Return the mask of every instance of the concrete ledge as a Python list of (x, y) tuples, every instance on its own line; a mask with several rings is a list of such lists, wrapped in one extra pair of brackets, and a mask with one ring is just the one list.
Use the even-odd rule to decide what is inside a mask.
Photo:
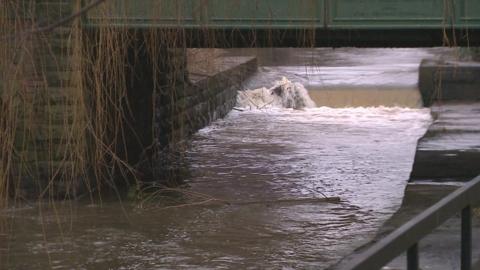
[(429, 128), (426, 134), (419, 141), (416, 153), (412, 172), (410, 177), (410, 181), (415, 181), (422, 180), (442, 182), (447, 181), (467, 181), (475, 177), (480, 174), (480, 119), (478, 116), (480, 112), (480, 103), (449, 103), (445, 104), (436, 104), (432, 106), (432, 112), (435, 118), (434, 122)]
[(419, 74), (419, 87), (422, 97), (425, 106), (430, 106), (436, 101), (480, 101), (480, 63), (470, 62), (460, 62), (433, 60), (423, 60), (420, 67)]
[(418, 145), (410, 181), (426, 180), (431, 181), (467, 181), (480, 174), (480, 120), (478, 116), (480, 112), (480, 63), (472, 62), (462, 62), (431, 60), (423, 60), (420, 67), (419, 80), (419, 87), (425, 107), (430, 106), (435, 120), (428, 130), (424, 137), (420, 139)]

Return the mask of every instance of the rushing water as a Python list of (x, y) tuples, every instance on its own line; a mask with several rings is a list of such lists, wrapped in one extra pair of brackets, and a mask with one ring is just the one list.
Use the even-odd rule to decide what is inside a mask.
[(362, 49), (350, 48), (330, 49), (323, 48), (319, 49), (263, 49), (240, 51), (240, 53), (253, 53), (257, 54), (261, 66), (259, 75), (246, 84), (248, 88), (258, 88), (264, 86), (269, 86), (275, 81), (288, 74), (288, 79), (302, 83), (310, 92), (310, 96), (319, 106), (338, 107), (346, 107), (391, 106), (417, 108), (422, 106), (420, 94), (417, 87), (419, 74), (418, 69), (421, 60), (427, 58), (436, 58), (455, 59), (457, 56), (454, 50), (442, 48), (420, 49)]
[(309, 96), (308, 92), (302, 84), (289, 81), (287, 78), (283, 77), (282, 80), (275, 82), (273, 87), (269, 88), (263, 87), (256, 89), (238, 91), (237, 100), (237, 106), (240, 107), (234, 109), (239, 111), (256, 109), (258, 110), (274, 108), (283, 108), (287, 109), (289, 108), (298, 110), (308, 108), (312, 108), (316, 107), (315, 102)]
[[(9, 217), (9, 234), (0, 235), (0, 265), (18, 269), (111, 269), (286, 269), (325, 268), (370, 239), (383, 222), (399, 207), (412, 165), (417, 140), (425, 131), (430, 121), (429, 110), (417, 108), (383, 107), (334, 108), (322, 107), (297, 110), (278, 107), (259, 109), (239, 108), (196, 134), (186, 155), (189, 172), (187, 194), (180, 199), (190, 204), (169, 208), (151, 206), (141, 209), (130, 203), (106, 202), (102, 205), (65, 204), (39, 211), (37, 207), (13, 210), (3, 214)], [(392, 50), (367, 51), (350, 49), (374, 62), (381, 58), (397, 63), (384, 70), (360, 57), (347, 57), (353, 64), (345, 63), (340, 56), (325, 60), (325, 66), (336, 64), (336, 68), (326, 73), (320, 66), (317, 73), (284, 63), (267, 64), (246, 86), (251, 89), (258, 87), (273, 87), (273, 82), (284, 76), (291, 80), (305, 84), (310, 93), (320, 90), (312, 86), (338, 85), (343, 81), (352, 86), (356, 77), (358, 88), (367, 89), (370, 82), (381, 92), (380, 82), (385, 79), (383, 92), (391, 88), (409, 91), (414, 88), (413, 73), (423, 56), (431, 53), (423, 50), (398, 51)], [(323, 197), (340, 197), (340, 202), (323, 202)], [(303, 58), (305, 51), (297, 51), (296, 55)], [(355, 63), (359, 66), (356, 72), (352, 67)]]

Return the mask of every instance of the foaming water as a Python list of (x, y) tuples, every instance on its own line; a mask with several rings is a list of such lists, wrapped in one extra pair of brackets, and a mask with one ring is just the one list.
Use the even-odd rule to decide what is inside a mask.
[(265, 109), (274, 107), (283, 108), (301, 109), (306, 108), (311, 108), (316, 106), (315, 104), (302, 84), (298, 83), (293, 83), (283, 76), (282, 80), (275, 82), (273, 87), (269, 88), (263, 87), (252, 90), (239, 91), (237, 97), (237, 106), (250, 109)]
[(367, 107), (378, 106), (422, 108), (422, 100), (418, 88), (419, 65), (422, 59), (443, 57), (449, 59), (454, 58), (455, 50), (443, 48), (421, 49), (393, 49), (389, 48), (373, 49), (362, 49), (350, 48), (328, 49), (258, 49), (250, 53), (255, 53), (259, 59), (260, 67), (258, 74), (246, 83), (246, 88), (251, 89), (259, 88), (264, 86), (269, 87), (273, 81), (277, 80), (283, 76), (294, 82), (301, 83), (308, 91), (312, 99), (318, 106), (339, 107)]
[[(339, 196), (343, 199), (349, 198), (356, 204), (364, 206), (375, 202), (374, 198), (381, 194), (375, 194), (370, 189), (380, 183), (385, 184), (385, 196), (398, 199), (403, 195), (403, 188), (389, 189), (393, 186), (402, 187), (406, 184), (412, 164), (417, 140), (424, 133), (430, 122), (429, 109), (412, 109), (395, 107), (357, 108), (336, 109), (324, 107), (299, 110), (293, 110), (277, 108), (258, 111), (232, 112), (226, 119), (218, 121), (213, 125), (200, 131), (193, 142), (192, 155), (201, 154), (206, 148), (210, 153), (217, 152), (218, 159), (214, 158), (207, 166), (214, 168), (234, 168), (238, 167), (252, 169), (251, 173), (233, 174), (225, 177), (232, 180), (256, 176), (255, 169), (264, 170), (276, 176), (272, 180), (278, 180), (282, 188), (300, 180), (306, 189), (296, 188), (297, 195), (310, 194), (320, 187), (322, 192), (331, 196)], [(269, 190), (256, 195), (274, 196), (276, 190)], [(248, 188), (243, 195), (240, 189), (235, 192), (241, 196), (252, 197)], [(287, 181), (283, 174), (296, 177)], [(347, 197), (343, 197), (345, 190), (349, 190)], [(325, 186), (322, 185), (323, 179), (329, 183)], [(287, 189), (290, 195), (295, 195), (290, 193), (295, 189)], [(360, 196), (364, 190), (365, 197)], [(367, 185), (356, 185), (364, 182)], [(233, 161), (229, 164), (225, 164), (229, 160)], [(403, 170), (403, 175), (398, 173)]]
[(392, 63), (388, 66), (325, 67), (262, 67), (259, 73), (255, 76), (247, 83), (247, 87), (256, 86), (261, 82), (270, 85), (271, 83), (264, 81), (265, 78), (276, 79), (284, 76), (293, 81), (304, 86), (314, 103), (318, 106), (322, 106), (338, 108), (359, 107), (375, 107), (379, 106), (419, 108), (423, 106), (422, 98), (418, 86), (418, 71), (420, 62), (418, 61), (409, 65)]
[[(236, 203), (232, 204), (210, 203), (199, 205), (185, 197), (179, 201), (188, 205), (169, 208), (154, 205), (160, 201), (153, 201), (148, 209), (138, 209), (129, 203), (104, 203), (101, 207), (82, 204), (59, 206), (55, 209), (26, 208), (15, 212), (9, 223), (14, 229), (0, 244), (0, 257), (7, 266), (13, 269), (108, 269), (233, 269), (326, 268), (371, 239), (383, 222), (393, 214), (400, 205), (412, 165), (417, 140), (425, 131), (431, 120), (428, 109), (386, 108), (353, 108), (337, 109), (322, 107), (299, 110), (280, 108), (260, 110), (233, 111), (224, 119), (217, 121), (194, 136), (187, 154), (187, 162), (191, 175), (186, 181), (190, 187), (185, 191)], [(341, 203), (327, 203), (315, 200), (325, 196), (339, 196)]]
[[(45, 209), (31, 208), (1, 214), (8, 219), (9, 228), (15, 228), (7, 235), (0, 234), (0, 263), (10, 269), (272, 269), (324, 269), (371, 239), (378, 229), (399, 207), (412, 166), (417, 140), (423, 135), (431, 121), (429, 109), (378, 106), (374, 107), (340, 108), (321, 107), (325, 96), (319, 98), (318, 109), (303, 105), (301, 111), (279, 99), (276, 106), (258, 106), (253, 110), (233, 111), (225, 118), (216, 121), (193, 136), (186, 155), (186, 166), (191, 175), (186, 178), (186, 195), (173, 198), (179, 203), (175, 207), (165, 208), (161, 198), (150, 200), (147, 208), (137, 208), (137, 203), (106, 202), (101, 206), (78, 204)], [(314, 85), (326, 87), (320, 78), (325, 78), (326, 73), (315, 79), (299, 68), (272, 65), (263, 69), (247, 83), (245, 88), (252, 89), (263, 88), (258, 93), (271, 95), (278, 80), (284, 76), (300, 90), (303, 84), (313, 98)], [(386, 60), (386, 50), (370, 51), (365, 57), (355, 56), (354, 49), (336, 51), (337, 57), (330, 56), (330, 66), (368, 65), (369, 55), (379, 55)], [(382, 89), (412, 89), (412, 82), (403, 83), (400, 75), (398, 81), (378, 87)], [(420, 61), (417, 56), (424, 51), (401, 51), (402, 62)], [(340, 203), (327, 203), (320, 200), (325, 196), (341, 198)], [(340, 80), (343, 71), (339, 68), (330, 74)], [(372, 88), (364, 83), (355, 85), (354, 90)], [(346, 88), (332, 82), (329, 87)], [(248, 102), (239, 104), (244, 108), (251, 106)], [(294, 56), (284, 54), (281, 61)], [(304, 57), (303, 51), (298, 51), (300, 57)], [(304, 100), (309, 95), (301, 94)]]
[[(201, 131), (195, 136), (189, 155), (191, 164), (197, 164), (190, 185), (194, 190), (232, 201), (270, 201), (290, 199), (297, 202), (259, 205), (255, 207), (237, 207), (233, 216), (235, 225), (219, 228), (222, 236), (235, 235), (231, 243), (253, 251), (243, 255), (247, 266), (280, 268), (287, 265), (295, 268), (326, 267), (370, 239), (380, 225), (399, 207), (411, 168), (417, 140), (425, 131), (431, 120), (428, 109), (388, 108), (384, 107), (335, 109), (323, 107), (300, 110), (277, 108), (239, 112), (232, 112), (228, 117)], [(341, 197), (342, 203), (336, 204), (302, 202), (301, 198), (320, 198), (325, 195)], [(240, 266), (232, 262), (228, 267)]]

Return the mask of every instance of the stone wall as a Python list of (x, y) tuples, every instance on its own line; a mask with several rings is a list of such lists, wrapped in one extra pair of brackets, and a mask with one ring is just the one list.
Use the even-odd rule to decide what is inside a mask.
[[(152, 159), (154, 171), (152, 177), (168, 184), (176, 184), (184, 173), (180, 172), (184, 169), (183, 151), (184, 143), (193, 133), (209, 124), (216, 119), (224, 117), (235, 106), (237, 91), (242, 89), (241, 85), (243, 81), (257, 70), (257, 62), (255, 57), (228, 57), (220, 55), (208, 55), (207, 50), (202, 50), (207, 54), (193, 55), (189, 49), (185, 60), (187, 64), (186, 72), (188, 76), (183, 84), (177, 86), (170, 95), (156, 95), (155, 122), (154, 127), (155, 141), (158, 151)], [(204, 59), (206, 55), (210, 60)], [(195, 65), (197, 61), (201, 65)]]
[[(102, 171), (94, 171), (101, 166), (105, 166), (110, 178), (106, 182), (125, 183), (137, 181), (170, 181), (171, 173), (165, 170), (172, 154), (181, 150), (189, 136), (215, 119), (225, 116), (235, 104), (236, 94), (243, 80), (257, 70), (256, 58), (244, 57), (224, 57), (220, 55), (208, 56), (213, 62), (207, 68), (204, 64), (204, 54), (193, 56), (180, 43), (172, 45), (168, 39), (173, 33), (156, 32), (151, 30), (125, 29), (131, 37), (125, 47), (125, 53), (109, 57), (126, 64), (123, 77), (120, 73), (121, 81), (112, 83), (125, 85), (125, 97), (100, 113), (106, 114), (100, 123), (95, 119), (99, 108), (93, 95), (104, 95), (101, 99), (108, 100), (112, 89), (108, 89), (110, 82), (105, 82), (99, 87), (89, 80), (96, 71), (96, 79), (107, 78), (108, 68), (101, 69), (103, 60), (106, 68), (110, 63), (108, 52), (97, 65), (96, 69), (83, 64), (100, 59), (95, 54), (97, 34), (96, 30), (73, 27), (74, 21), (47, 33), (33, 36), (28, 42), (28, 50), (33, 57), (33, 61), (25, 61), (22, 80), (25, 87), (19, 89), (23, 100), (19, 103), (20, 119), (16, 134), (15, 151), (16, 155), (14, 172), (11, 176), (18, 196), (31, 196), (46, 195), (56, 197), (74, 196), (92, 189), (103, 180)], [(47, 25), (73, 13), (81, 1), (36, 1), (35, 18), (47, 18), (40, 24)], [(135, 173), (126, 174), (116, 168), (112, 160), (118, 158), (135, 168)], [(113, 151), (104, 157), (98, 157), (100, 147), (109, 147)], [(145, 40), (154, 34), (155, 53), (147, 45), (153, 40)], [(109, 128), (121, 125), (121, 133), (109, 133)], [(187, 65), (188, 61), (195, 62), (202, 58), (201, 65)], [(119, 109), (123, 112), (121, 117), (114, 116)], [(105, 119), (113, 115), (111, 121)], [(109, 126), (102, 130), (102, 125)], [(100, 132), (95, 128), (100, 125)]]
[[(171, 104), (161, 104), (161, 100), (158, 100), (156, 114), (156, 124), (160, 131), (162, 127), (170, 126), (173, 134), (179, 134), (178, 139), (191, 135), (199, 129), (206, 126), (216, 119), (224, 117), (235, 105), (237, 92), (242, 89), (241, 85), (243, 81), (257, 70), (257, 65), (256, 58), (252, 57), (230, 57), (218, 55), (213, 55), (211, 60), (212, 62), (209, 66), (205, 60), (201, 66), (191, 63), (198, 61), (201, 57), (189, 54), (187, 58), (187, 72), (188, 76), (187, 83), (176, 91), (176, 103), (172, 111), (178, 110), (169, 121), (163, 121), (171, 117), (166, 117), (166, 112), (172, 110)], [(178, 126), (172, 125), (172, 123), (178, 123)], [(156, 132), (161, 136), (162, 132)]]
[[(48, 32), (28, 35), (23, 40), (17, 41), (22, 43), (23, 48), (15, 49), (21, 56), (17, 64), (22, 73), (16, 80), (20, 81), (15, 90), (15, 101), (18, 112), (16, 116), (18, 121), (15, 133), (15, 165), (10, 176), (10, 181), (21, 188), (16, 189), (17, 195), (22, 196), (26, 194), (42, 194), (56, 196), (47, 187), (51, 186), (51, 182), (55, 181), (58, 188), (64, 191), (68, 189), (66, 182), (59, 179), (76, 178), (80, 165), (75, 164), (80, 158), (81, 153), (75, 151), (84, 138), (73, 134), (75, 126), (79, 122), (77, 106), (78, 96), (76, 80), (80, 74), (79, 66), (73, 63), (76, 39), (72, 30), (72, 24), (67, 24)], [(28, 29), (28, 24), (39, 25), (47, 25), (71, 14), (75, 9), (75, 1), (36, 1), (34, 7), (28, 13), (24, 26)]]
[[(235, 104), (237, 91), (241, 89), (241, 84), (246, 78), (257, 70), (256, 57), (228, 57), (218, 54), (210, 55), (203, 49), (201, 54), (193, 54), (179, 43), (172, 47), (165, 38), (165, 33), (160, 30), (129, 29), (128, 37), (136, 37), (128, 40), (126, 52), (121, 61), (125, 62), (126, 102), (121, 104), (125, 116), (122, 124), (124, 128), (121, 137), (116, 136), (116, 155), (127, 162), (136, 170), (136, 174), (129, 176), (131, 183), (133, 178), (136, 183), (148, 182), (177, 183), (178, 177), (177, 168), (181, 167), (184, 150), (189, 137), (199, 129), (206, 126), (216, 119), (225, 116)], [(94, 37), (89, 43), (95, 43), (95, 31), (89, 31), (89, 36)], [(148, 48), (146, 44), (158, 44), (153, 48)], [(97, 74), (85, 75), (88, 76), (99, 76)]]

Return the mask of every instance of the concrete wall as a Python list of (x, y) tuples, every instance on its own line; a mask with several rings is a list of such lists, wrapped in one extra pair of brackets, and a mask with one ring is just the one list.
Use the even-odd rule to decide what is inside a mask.
[(467, 181), (480, 174), (480, 121), (478, 115), (480, 111), (480, 63), (462, 63), (444, 62), (432, 60), (423, 60), (420, 69), (420, 88), (425, 106), (431, 107), (434, 120), (424, 136), (419, 141), (411, 174), (410, 181), (435, 181), (439, 182), (458, 181)]
[(419, 78), (419, 86), (425, 106), (431, 106), (436, 101), (476, 101), (480, 100), (480, 63), (447, 62), (436, 60), (423, 60), (420, 67)]

